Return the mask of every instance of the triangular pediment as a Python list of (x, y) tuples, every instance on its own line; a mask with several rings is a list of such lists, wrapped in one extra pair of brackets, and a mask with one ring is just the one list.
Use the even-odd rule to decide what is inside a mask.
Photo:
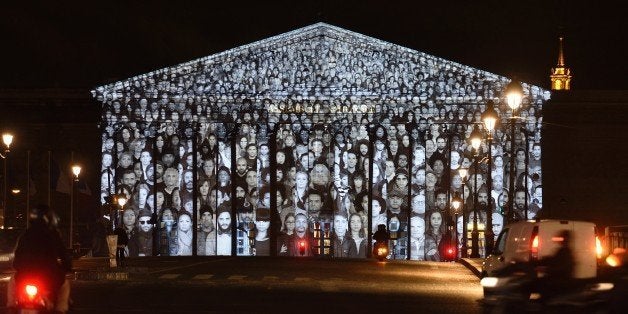
[[(313, 25), (178, 65), (162, 69), (96, 88), (93, 94), (104, 102), (122, 98), (130, 99), (137, 98), (138, 93), (154, 99), (166, 97), (185, 99), (203, 97), (218, 99), (248, 98), (253, 99), (329, 99), (353, 97), (377, 99), (394, 99), (398, 102), (412, 101), (418, 103), (434, 100), (446, 103), (484, 103), (488, 99), (497, 99), (510, 79), (498, 75), (323, 23)], [(533, 103), (541, 102), (549, 97), (549, 93), (537, 86), (523, 84), (527, 95)]]

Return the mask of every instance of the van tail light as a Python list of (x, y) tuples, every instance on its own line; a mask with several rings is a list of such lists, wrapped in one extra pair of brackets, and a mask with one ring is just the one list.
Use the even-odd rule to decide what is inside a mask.
[(538, 260), (539, 256), (539, 243), (538, 230), (538, 226), (534, 227), (532, 233), (531, 237), (530, 250), (530, 260)]
[(597, 259), (601, 259), (603, 254), (603, 248), (600, 240), (598, 236), (596, 236), (595, 241), (595, 248)]

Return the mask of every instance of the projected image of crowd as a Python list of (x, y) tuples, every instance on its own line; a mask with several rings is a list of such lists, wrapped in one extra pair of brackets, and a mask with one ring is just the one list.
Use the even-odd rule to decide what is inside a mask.
[[(111, 196), (124, 195), (129, 201), (113, 220), (128, 233), (128, 256), (220, 255), (257, 256), (321, 256), (360, 258), (369, 257), (370, 235), (383, 223), (391, 234), (391, 259), (442, 261), (442, 243), (457, 243), (460, 249), (467, 238), (462, 227), (472, 221), (475, 207), (480, 225), (486, 226), (487, 215), (491, 215), (494, 234), (496, 238), (509, 212), (512, 220), (533, 218), (542, 211), (541, 134), (543, 90), (526, 84), (526, 99), (518, 115), (514, 141), (509, 135), (510, 111), (501, 98), (508, 79), (401, 47), (350, 34), (327, 34), (326, 40), (304, 39), (300, 34), (278, 37), (161, 71), (151, 72), (95, 91), (103, 106), (103, 137), (101, 194), (103, 205), (113, 202)], [(501, 121), (492, 135), (492, 147), (484, 140), (477, 151), (471, 147), (469, 137), (475, 125), (485, 132), (480, 118), (488, 100), (494, 100)], [(510, 150), (514, 142), (514, 208), (509, 210)], [(462, 209), (454, 210), (451, 202), (456, 195), (464, 200)], [(458, 169), (469, 169), (469, 176), (461, 178)], [(305, 252), (298, 250), (301, 242), (308, 243)], [(492, 155), (492, 167), (485, 161)], [(493, 186), (486, 186), (489, 175)]]

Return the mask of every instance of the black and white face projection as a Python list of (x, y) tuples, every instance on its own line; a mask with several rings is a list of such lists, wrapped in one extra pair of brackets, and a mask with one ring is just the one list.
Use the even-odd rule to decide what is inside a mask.
[[(470, 213), (477, 212), (481, 232), (487, 228), (487, 213), (491, 216), (496, 237), (508, 213), (516, 219), (533, 218), (542, 208), (541, 133), (542, 105), (550, 94), (539, 87), (524, 84), (524, 101), (514, 114), (506, 104), (504, 90), (510, 79), (325, 24), (317, 24), (210, 56), (96, 88), (93, 93), (102, 104), (102, 148), (103, 160), (101, 193), (104, 201), (108, 195), (124, 193), (137, 217), (155, 216), (158, 220), (153, 230), (138, 224), (137, 231), (147, 230), (158, 239), (160, 255), (316, 256), (321, 255), (352, 258), (369, 256), (372, 234), (383, 224), (391, 234), (389, 259), (442, 260), (442, 241), (449, 241), (461, 247), (473, 217)], [(490, 134), (481, 121), (488, 101), (494, 101), (498, 124)], [(473, 148), (470, 137), (475, 127), (484, 137), (478, 148)], [(453, 199), (463, 200), (458, 209), (453, 209)], [(509, 197), (515, 198), (511, 209)]]

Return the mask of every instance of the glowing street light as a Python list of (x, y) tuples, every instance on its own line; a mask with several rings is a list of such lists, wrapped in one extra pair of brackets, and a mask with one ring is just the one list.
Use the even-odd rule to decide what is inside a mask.
[(74, 178), (71, 189), (70, 210), (70, 232), (69, 245), (72, 250), (73, 248), (73, 239), (74, 233), (73, 235), (74, 213), (74, 192), (76, 184), (77, 183), (79, 179), (79, 175), (81, 171), (81, 167), (78, 165), (73, 165), (71, 168)]
[(473, 130), (470, 135), (471, 144), (473, 148), (476, 152), (476, 156), (480, 147), (482, 139), (482, 135), (477, 125), (475, 125)]
[(523, 96), (523, 89), (522, 85), (518, 82), (513, 79), (507, 86), (505, 91), (508, 105), (512, 110), (514, 117), (516, 111), (520, 106), (522, 102)]
[(509, 203), (506, 220), (507, 222), (511, 222), (513, 216), (514, 204), (514, 192), (515, 186), (514, 181), (516, 180), (515, 175), (515, 125), (517, 117), (517, 109), (521, 106), (523, 97), (523, 88), (517, 81), (513, 80), (507, 85), (505, 92), (508, 105), (512, 110), (511, 123), (510, 122), (511, 131), (510, 137), (511, 143), (510, 150), (509, 183)]
[(12, 144), (14, 136), (12, 134), (8, 133), (4, 133), (2, 136), (4, 145), (6, 146), (6, 148), (5, 152), (9, 152), (10, 150), (10, 145)]
[[(467, 216), (465, 212), (465, 181), (468, 174), (468, 168), (459, 167), (458, 172), (462, 181), (462, 202), (461, 204), (462, 210), (463, 230), (461, 250), (461, 257), (466, 258), (468, 253), (467, 246), (467, 225), (466, 227), (467, 221), (466, 222)], [(456, 222), (457, 224), (457, 219)]]
[(477, 226), (478, 213), (477, 209), (478, 171), (478, 162), (479, 150), (481, 143), (482, 139), (482, 135), (479, 129), (478, 125), (475, 125), (473, 130), (470, 135), (471, 145), (475, 151), (474, 172), (474, 179), (473, 208), (474, 217), (473, 219), (472, 242), (472, 247), (471, 258), (479, 258), (479, 232)]
[(491, 193), (492, 187), (492, 166), (493, 168), (492, 159), (492, 133), (496, 126), (498, 119), (498, 115), (494, 108), (494, 101), (488, 100), (486, 109), (482, 115), (482, 120), (485, 126), (487, 132), (488, 148), (488, 160), (487, 183), (488, 196), (486, 212), (487, 218), (487, 229), (485, 233), (486, 240), (485, 243), (485, 252), (490, 252), (492, 251), (494, 235), (492, 229), (492, 197)]
[(498, 120), (498, 115), (494, 108), (494, 103), (491, 99), (487, 102), (487, 106), (481, 118), (487, 131), (489, 132), (489, 137), (495, 128)]
[[(12, 144), (14, 137), (11, 133), (3, 133), (2, 136), (3, 142), (6, 147), (4, 152), (0, 152), (0, 156), (3, 160), (3, 166), (4, 170), (3, 175), (4, 179), (3, 186), (3, 194), (2, 211), (0, 212), (0, 216), (4, 217), (7, 211), (8, 198), (7, 197), (7, 176), (8, 178), (7, 171), (7, 161), (6, 159), (10, 150), (10, 145)], [(4, 228), (4, 219), (0, 227)]]
[(123, 193), (122, 194), (118, 196), (116, 200), (117, 200), (118, 206), (119, 204), (122, 210), (124, 206), (127, 202), (127, 200)]
[(75, 165), (73, 166), (72, 167), (72, 172), (74, 175), (74, 180), (77, 181), (80, 173), (82, 169), (79, 165)]

